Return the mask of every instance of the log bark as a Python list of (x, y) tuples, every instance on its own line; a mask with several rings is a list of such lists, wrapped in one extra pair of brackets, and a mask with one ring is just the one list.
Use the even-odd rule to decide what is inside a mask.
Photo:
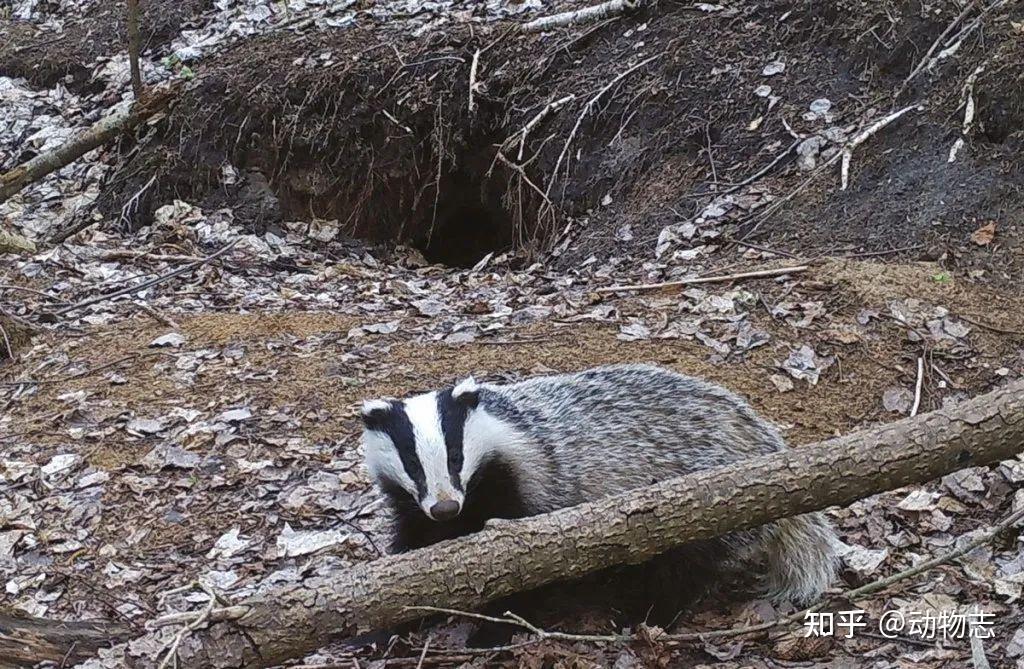
[[(328, 640), (390, 626), (419, 617), (405, 607), (420, 605), (465, 609), (558, 580), (576, 578), (616, 564), (640, 562), (681, 544), (836, 505), (845, 505), (869, 495), (936, 478), (951, 472), (1014, 457), (1024, 448), (1024, 381), (949, 408), (782, 453), (749, 460), (739, 465), (702, 472), (592, 503), (526, 519), (493, 523), (478, 534), (401, 555), (390, 556), (343, 571), (323, 567), (301, 583), (275, 587), (237, 604), (234, 615), (214, 615), (214, 623), (186, 638), (176, 653), (180, 667), (269, 667), (311, 652)], [(131, 656), (121, 645), (128, 666), (153, 668), (159, 658)], [(159, 639), (143, 638), (136, 647), (159, 647)]]
[(14, 669), (18, 667), (30, 667), (47, 660), (59, 666), (68, 666), (91, 657), (100, 649), (129, 638), (132, 632), (129, 628), (118, 624), (101, 622), (63, 622), (24, 616), (17, 616), (0, 613), (0, 669)]
[(155, 90), (123, 111), (110, 114), (65, 144), (53, 150), (35, 157), (27, 162), (0, 175), (0, 204), (28, 185), (69, 164), (86, 153), (102, 145), (120, 133), (133, 128), (167, 107), (177, 94), (179, 87), (173, 85)]
[(635, 10), (642, 0), (607, 0), (606, 2), (576, 10), (538, 18), (521, 25), (521, 31), (527, 33), (540, 32), (587, 22), (595, 22), (630, 11)]

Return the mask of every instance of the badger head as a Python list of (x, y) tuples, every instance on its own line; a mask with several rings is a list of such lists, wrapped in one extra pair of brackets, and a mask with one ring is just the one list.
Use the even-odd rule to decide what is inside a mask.
[(487, 430), (490, 422), (480, 404), (480, 388), (470, 376), (450, 390), (429, 392), (403, 400), (372, 400), (364, 402), (361, 413), (364, 425), (363, 442), (366, 462), (371, 475), (382, 490), (396, 500), (414, 502), (426, 516), (435, 521), (449, 521), (461, 514), (472, 476), (487, 454)]

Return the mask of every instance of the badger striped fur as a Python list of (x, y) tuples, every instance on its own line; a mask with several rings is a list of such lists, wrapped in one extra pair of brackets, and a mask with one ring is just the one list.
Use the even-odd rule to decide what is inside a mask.
[[(390, 501), (395, 514), (394, 551), (406, 551), (481, 530), (488, 519), (530, 516), (602, 498), (666, 479), (786, 449), (782, 436), (739, 397), (714, 385), (655, 366), (618, 364), (570, 374), (540, 377), (509, 385), (478, 384), (471, 377), (446, 390), (430, 392), (402, 400), (372, 400), (363, 404), (365, 458), (371, 475)], [(772, 599), (804, 603), (814, 599), (829, 585), (835, 573), (834, 531), (820, 514), (807, 514), (704, 542), (671, 554), (673, 559), (757, 574), (759, 584)]]

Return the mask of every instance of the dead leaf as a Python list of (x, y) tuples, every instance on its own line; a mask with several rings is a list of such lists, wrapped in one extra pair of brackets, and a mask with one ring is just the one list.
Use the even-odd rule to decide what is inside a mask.
[(970, 238), (973, 243), (980, 246), (984, 246), (990, 244), (994, 238), (996, 230), (996, 225), (994, 221), (992, 221), (974, 231)]

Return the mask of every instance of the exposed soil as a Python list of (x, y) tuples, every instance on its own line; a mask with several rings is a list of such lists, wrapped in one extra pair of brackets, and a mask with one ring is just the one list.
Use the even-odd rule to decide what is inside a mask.
[[(1020, 40), (1012, 36), (1021, 8), (1006, 7), (982, 43), (970, 39), (958, 52), (960, 59), (939, 74), (923, 72), (894, 100), (903, 80), (959, 10), (952, 2), (925, 10), (914, 1), (890, 0), (865, 11), (859, 3), (771, 2), (708, 13), (667, 2), (626, 17), (552, 36), (511, 35), (508, 24), (457, 25), (400, 40), (383, 24), (309, 35), (278, 34), (251, 41), (203, 68), (198, 86), (179, 104), (161, 141), (128, 162), (121, 172), (133, 176), (107, 194), (109, 211), (115, 211), (156, 169), (162, 177), (136, 223), (172, 196), (200, 199), (217, 192), (217, 204), (251, 200), (241, 187), (221, 184), (222, 164), (265, 174), (284, 218), (337, 219), (350, 235), (411, 242), (439, 262), (468, 266), (488, 251), (550, 244), (564, 214), (587, 219), (562, 261), (567, 267), (593, 255), (649, 253), (663, 226), (698, 215), (715, 193), (746, 179), (775, 159), (792, 140), (785, 124), (806, 138), (830, 125), (851, 128), (910, 102), (925, 106), (874, 136), (856, 152), (848, 191), (838, 192), (836, 171), (828, 170), (764, 222), (751, 215), (732, 222), (725, 232), (777, 250), (804, 255), (826, 251), (891, 252), (910, 258), (943, 259), (950, 267), (985, 267), (990, 278), (1005, 281), (1020, 274), (1022, 79)], [(946, 162), (963, 120), (962, 87), (969, 73), (986, 62), (974, 86), (977, 119), (955, 163)], [(759, 181), (775, 201), (786, 196), (805, 179), (790, 153)], [(532, 127), (522, 148), (513, 140), (501, 153), (525, 165), (522, 174), (496, 158), (497, 147), (520, 131), (548, 104), (571, 93), (573, 100)], [(966, 242), (971, 232), (991, 220), (998, 226), (997, 242), (982, 250)], [(475, 113), (468, 112), (468, 67), (476, 50), (481, 50)], [(830, 122), (803, 119), (811, 100), (831, 100)], [(778, 57), (786, 64), (782, 74), (764, 77), (761, 69)], [(753, 93), (763, 83), (771, 86), (776, 105)], [(627, 75), (623, 64), (653, 57), (652, 62)], [(586, 110), (586, 104), (619, 75), (622, 79)], [(559, 217), (542, 201), (537, 189), (548, 192)]]

